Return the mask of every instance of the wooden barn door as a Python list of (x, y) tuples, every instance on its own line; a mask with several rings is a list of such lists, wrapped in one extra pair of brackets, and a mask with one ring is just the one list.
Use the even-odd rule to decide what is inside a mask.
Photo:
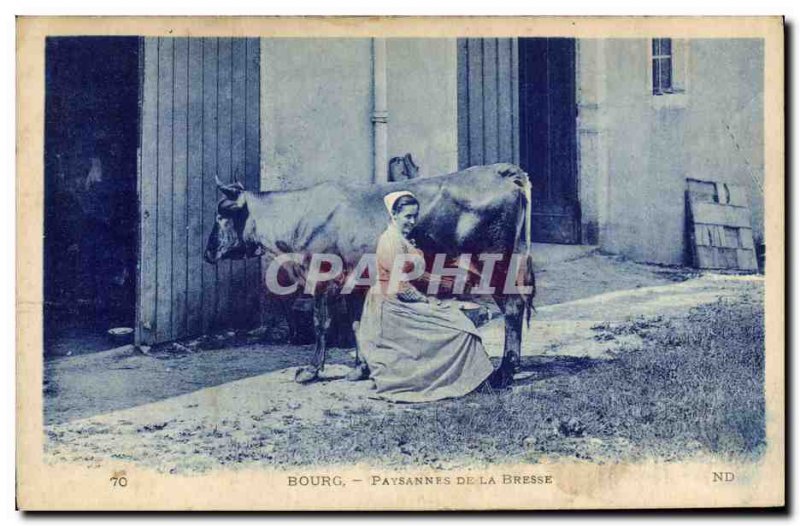
[(541, 38), (519, 39), (462, 39), (458, 41), (458, 139), (460, 168), (497, 162), (511, 162), (518, 164), (530, 174), (533, 182), (534, 211), (533, 238), (538, 242), (578, 243), (580, 223), (577, 188), (576, 106), (575, 95), (575, 39)]
[(136, 343), (152, 344), (190, 337), (225, 328), (241, 328), (255, 323), (258, 313), (259, 260), (226, 261), (213, 266), (202, 260), (206, 242), (214, 221), (219, 196), (215, 184), (215, 175), (225, 182), (239, 180), (249, 189), (259, 190), (259, 39), (229, 38), (143, 38), (141, 58), (141, 125), (139, 160), (139, 201), (140, 219)]
[(502, 38), (498, 39), (458, 39), (458, 144), (459, 168), (501, 162), (519, 163), (518, 83), (517, 70), (517, 39)]
[(532, 177), (534, 202), (533, 236), (536, 241), (558, 243), (578, 243), (580, 239), (580, 212), (577, 179), (577, 120), (575, 74), (575, 40), (566, 38), (520, 38), (519, 46), (520, 164)]

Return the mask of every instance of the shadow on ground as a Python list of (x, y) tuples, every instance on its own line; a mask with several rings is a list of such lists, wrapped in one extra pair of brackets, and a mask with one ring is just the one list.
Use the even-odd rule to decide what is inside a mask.
[[(256, 344), (188, 353), (161, 353), (145, 355), (128, 346), (97, 353), (45, 361), (44, 380), (44, 402), (45, 424), (61, 423), (153, 402), (226, 383), (284, 369), (308, 364), (312, 357), (314, 346), (274, 345)], [(330, 348), (327, 362), (351, 365), (352, 359), (347, 350)]]
[(607, 360), (584, 357), (562, 356), (526, 356), (521, 358), (520, 370), (515, 376), (515, 386), (530, 384), (539, 381), (567, 375), (572, 375), (591, 368), (602, 362), (608, 361)]

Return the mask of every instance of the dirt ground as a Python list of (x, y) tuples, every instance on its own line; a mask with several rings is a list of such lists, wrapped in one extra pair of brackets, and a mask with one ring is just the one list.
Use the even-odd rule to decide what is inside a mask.
[[(167, 471), (198, 471), (237, 461), (237, 451), (257, 445), (260, 451), (270, 451), (269, 433), (280, 433), (296, 424), (324, 424), (334, 418), (377, 412), (388, 414), (416, 410), (415, 406), (392, 404), (373, 398), (370, 381), (348, 382), (344, 378), (352, 361), (351, 350), (333, 349), (321, 382), (300, 386), (293, 381), (295, 368), (309, 362), (311, 347), (260, 344), (193, 352), (142, 354), (127, 346), (104, 352), (53, 359), (45, 363), (45, 416), (48, 456), (53, 461), (76, 461), (92, 466), (113, 459), (137, 462)], [(670, 319), (685, 316), (692, 307), (727, 299), (759, 296), (763, 287), (763, 277), (695, 273), (680, 269), (638, 264), (590, 250), (569, 251), (538, 263), (536, 313), (523, 338), (523, 357), (529, 365), (519, 376), (520, 384), (529, 384), (553, 369), (553, 357), (562, 358), (560, 365), (583, 359), (603, 360), (634, 346), (642, 337), (635, 331), (614, 335), (614, 326), (644, 320)], [(502, 355), (503, 321), (497, 317), (482, 328), (486, 349), (494, 358)]]

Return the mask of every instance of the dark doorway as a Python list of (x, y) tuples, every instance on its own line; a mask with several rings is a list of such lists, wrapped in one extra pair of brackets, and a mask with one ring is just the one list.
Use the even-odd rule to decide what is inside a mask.
[(106, 333), (112, 327), (133, 327), (135, 312), (137, 213), (137, 156), (139, 109), (139, 39), (135, 37), (57, 37), (46, 40), (44, 276), (44, 321), (45, 355), (75, 354), (109, 348), (115, 344)]
[(534, 204), (533, 236), (536, 241), (556, 243), (578, 243), (580, 239), (580, 210), (578, 198), (577, 173), (575, 68), (575, 40), (564, 38), (519, 38), (519, 81), (520, 165), (532, 176)]

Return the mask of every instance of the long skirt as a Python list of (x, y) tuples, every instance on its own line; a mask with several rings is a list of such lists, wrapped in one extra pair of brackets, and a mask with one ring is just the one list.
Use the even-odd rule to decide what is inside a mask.
[(390, 295), (368, 294), (358, 333), (359, 348), (369, 367), (378, 395), (385, 399), (398, 402), (426, 402), (462, 396), (474, 390), (489, 376), (493, 369), (475, 326), (459, 308), (452, 304), (413, 303), (403, 302)]

